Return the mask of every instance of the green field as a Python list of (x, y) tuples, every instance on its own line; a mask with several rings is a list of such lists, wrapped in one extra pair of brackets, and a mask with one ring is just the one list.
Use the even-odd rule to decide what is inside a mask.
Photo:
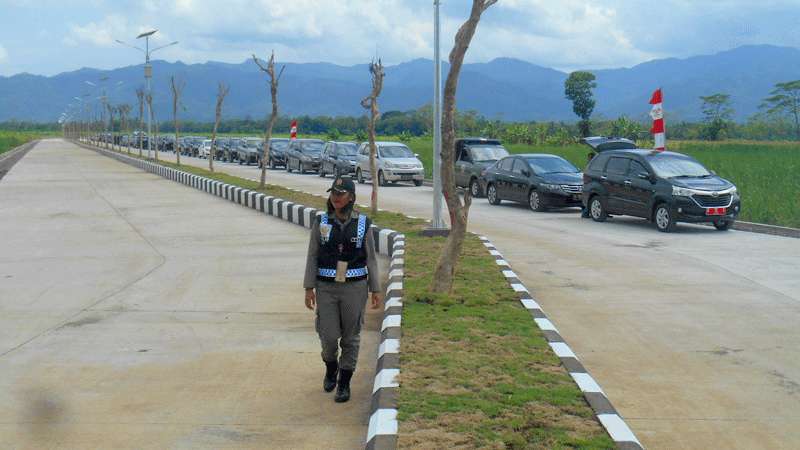
[(16, 147), (34, 139), (38, 139), (42, 136), (37, 133), (33, 133), (10, 131), (4, 131), (0, 130), (0, 154), (4, 153)]

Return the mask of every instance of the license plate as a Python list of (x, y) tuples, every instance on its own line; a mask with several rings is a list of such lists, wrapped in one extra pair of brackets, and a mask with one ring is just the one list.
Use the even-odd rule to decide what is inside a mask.
[(721, 207), (717, 208), (707, 208), (706, 211), (706, 215), (709, 216), (719, 216), (726, 215), (727, 210), (728, 209), (724, 207)]
[(408, 181), (412, 180), (413, 177), (410, 175), (401, 175), (401, 180), (404, 181)]

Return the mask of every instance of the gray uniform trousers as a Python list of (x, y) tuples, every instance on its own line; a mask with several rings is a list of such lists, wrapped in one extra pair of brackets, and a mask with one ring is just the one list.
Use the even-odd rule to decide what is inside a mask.
[(323, 361), (330, 362), (337, 361), (338, 350), (340, 345), (342, 351), (338, 366), (342, 369), (354, 371), (357, 363), (360, 341), (360, 333), (364, 319), (364, 314), (368, 293), (367, 279), (343, 283), (319, 281), (316, 290), (316, 330), (321, 341)]

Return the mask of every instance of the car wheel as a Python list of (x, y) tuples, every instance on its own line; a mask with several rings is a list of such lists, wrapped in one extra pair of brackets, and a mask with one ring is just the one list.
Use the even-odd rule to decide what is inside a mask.
[(670, 207), (665, 203), (660, 203), (656, 208), (654, 216), (657, 229), (662, 232), (670, 232), (674, 230), (676, 225), (676, 221)]
[(480, 184), (477, 179), (473, 178), (470, 182), (469, 186), (472, 197), (478, 198), (483, 196), (483, 193), (481, 189)]
[(733, 226), (734, 222), (733, 220), (717, 220), (719, 221), (714, 221), (713, 224), (716, 229), (720, 231), (727, 231)]
[(413, 180), (414, 185), (418, 187), (423, 185), (423, 180)]
[(358, 168), (356, 172), (356, 177), (359, 184), (364, 184), (365, 182), (363, 175), (363, 174), (360, 168)]
[(325, 177), (324, 165), (321, 164), (319, 168), (318, 173), (319, 177)]
[(490, 204), (494, 205), (498, 205), (502, 202), (498, 195), (497, 192), (496, 188), (494, 184), (489, 184), (487, 188), (487, 198)]
[(531, 190), (529, 194), (529, 205), (532, 210), (538, 212), (542, 212), (546, 210), (546, 208), (540, 194), (535, 190)]
[(285, 163), (285, 168), (286, 172), (292, 173), (291, 164), (291, 160), (287, 159)]
[(378, 174), (378, 185), (381, 186), (386, 186), (387, 184), (384, 175), (382, 171), (379, 171)]
[(602, 200), (599, 196), (595, 196), (590, 199), (589, 206), (589, 212), (590, 216), (594, 221), (599, 222), (604, 222), (608, 217), (604, 204)]

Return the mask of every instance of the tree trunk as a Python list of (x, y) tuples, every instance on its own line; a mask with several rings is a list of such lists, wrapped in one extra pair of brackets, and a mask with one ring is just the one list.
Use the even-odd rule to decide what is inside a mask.
[(277, 94), (279, 81), (285, 67), (284, 65), (276, 76), (274, 66), (274, 51), (273, 51), (265, 68), (253, 53), (254, 62), (258, 65), (260, 69), (268, 74), (269, 78), (270, 92), (271, 96), (272, 110), (266, 127), (263, 148), (263, 155), (261, 163), (261, 174), (259, 188), (264, 189), (266, 185), (266, 171), (270, 156), (270, 145), (273, 128), (278, 116), (278, 111)]
[(136, 91), (136, 93), (139, 105), (139, 130), (138, 139), (139, 157), (141, 158), (143, 155), (143, 137), (142, 133), (144, 125), (144, 117), (143, 113), (144, 101), (144, 93), (143, 89), (139, 88)]
[(379, 112), (377, 100), (382, 90), (383, 79), (385, 75), (380, 58), (377, 62), (372, 62), (369, 67), (372, 77), (372, 89), (370, 95), (361, 100), (362, 107), (369, 110), (370, 114), (368, 125), (368, 136), (370, 152), (370, 172), (372, 184), (372, 191), (370, 205), (371, 209), (371, 213), (374, 217), (378, 212), (378, 199), (379, 181), (376, 161), (375, 126), (379, 116)]
[(230, 89), (224, 83), (220, 82), (218, 88), (217, 98), (215, 112), (215, 121), (211, 141), (211, 149), (210, 153), (207, 157), (209, 162), (209, 169), (212, 173), (214, 171), (213, 164), (213, 156), (216, 150), (216, 137), (218, 128), (221, 118), (223, 101)]
[(474, 0), (469, 19), (461, 26), (455, 38), (454, 46), (449, 56), (450, 68), (445, 84), (443, 100), (441, 175), (443, 192), (450, 216), (451, 229), (438, 260), (431, 287), (432, 291), (442, 293), (451, 292), (458, 261), (461, 254), (468, 222), (468, 214), (471, 203), (471, 193), (469, 189), (465, 190), (463, 205), (457, 193), (455, 183), (455, 103), (458, 80), (464, 57), (480, 20), (481, 14), (498, 0)]
[(178, 106), (183, 89), (185, 85), (185, 82), (178, 82), (177, 85), (173, 76), (170, 79), (171, 88), (173, 95), (173, 114), (175, 138), (173, 149), (176, 154), (176, 162), (179, 167), (181, 163), (180, 158), (181, 154), (180, 150), (181, 150), (179, 138), (179, 123), (177, 114), (178, 110)]

